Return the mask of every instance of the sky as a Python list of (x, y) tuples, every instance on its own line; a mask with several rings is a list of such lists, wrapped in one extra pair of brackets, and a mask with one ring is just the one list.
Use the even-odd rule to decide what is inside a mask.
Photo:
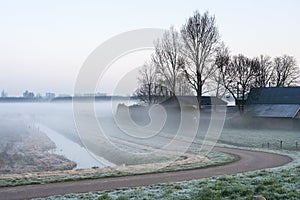
[[(21, 95), (23, 91), (28, 90), (43, 94), (49, 90), (58, 94), (72, 94), (77, 75), (83, 63), (94, 49), (110, 38), (126, 31), (143, 28), (158, 28), (167, 29), (172, 25), (179, 29), (196, 10), (203, 12), (208, 11), (215, 16), (222, 39), (234, 54), (242, 53), (250, 57), (266, 54), (273, 57), (285, 54), (294, 56), (300, 64), (300, 28), (299, 24), (300, 14), (300, 1), (296, 0), (204, 0), (188, 0), (184, 1), (156, 0), (147, 1), (135, 0), (112, 1), (92, 0), (0, 0), (0, 90), (4, 89), (9, 95)], [(102, 92), (111, 92), (113, 86), (118, 79), (117, 73), (110, 73), (98, 89)], [(115, 68), (120, 67), (126, 69), (130, 66), (121, 60), (115, 63)], [(135, 57), (143, 62), (139, 54)]]

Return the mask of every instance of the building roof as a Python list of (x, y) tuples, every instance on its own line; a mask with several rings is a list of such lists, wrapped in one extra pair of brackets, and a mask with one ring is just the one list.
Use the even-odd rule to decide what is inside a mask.
[[(170, 97), (170, 98), (166, 100), (161, 103), (163, 105), (168, 105), (172, 106), (179, 105), (179, 103), (185, 105), (196, 105), (197, 103), (197, 97), (195, 96), (173, 96), (175, 97)], [(224, 101), (216, 97), (206, 96), (202, 96), (201, 99), (201, 105), (227, 105), (227, 102)]]
[(296, 104), (258, 104), (254, 105), (255, 104), (248, 106), (246, 109), (246, 111), (251, 112), (257, 117), (263, 117), (282, 118), (295, 118), (298, 112), (299, 112), (300, 106)]
[(251, 89), (249, 96), (247, 100), (247, 104), (300, 104), (300, 87), (272, 87), (268, 88), (255, 88)]
[(299, 112), (300, 108), (300, 87), (273, 87), (268, 88), (257, 88), (251, 89), (249, 96), (246, 103), (246, 112), (252, 112), (254, 116), (259, 117), (285, 118), (295, 118)]

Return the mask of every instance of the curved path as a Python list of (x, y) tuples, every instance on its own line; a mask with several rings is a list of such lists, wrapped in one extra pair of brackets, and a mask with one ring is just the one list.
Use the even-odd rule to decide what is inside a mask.
[(214, 150), (231, 154), (241, 157), (238, 161), (224, 165), (205, 168), (182, 171), (160, 173), (129, 176), (105, 178), (98, 179), (67, 182), (54, 183), (39, 185), (32, 185), (0, 188), (0, 199), (6, 200), (15, 199), (26, 199), (72, 193), (79, 193), (96, 191), (111, 190), (115, 189), (151, 185), (151, 184), (171, 182), (184, 181), (228, 174), (233, 174), (250, 171), (281, 166), (292, 161), (292, 159), (286, 156), (270, 153), (252, 151), (228, 148), (215, 147)]

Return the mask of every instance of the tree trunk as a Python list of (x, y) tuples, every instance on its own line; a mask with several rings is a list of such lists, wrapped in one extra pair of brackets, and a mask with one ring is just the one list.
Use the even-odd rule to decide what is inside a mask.
[(151, 93), (151, 84), (149, 84), (148, 89), (148, 94), (149, 104), (153, 103), (152, 102)]
[(197, 92), (196, 90), (197, 94), (197, 98), (199, 110), (201, 109), (201, 102), (202, 90), (201, 75), (199, 71), (197, 71)]
[(245, 89), (243, 89), (242, 100), (242, 111), (241, 109), (242, 114), (244, 114), (244, 110), (245, 100)]

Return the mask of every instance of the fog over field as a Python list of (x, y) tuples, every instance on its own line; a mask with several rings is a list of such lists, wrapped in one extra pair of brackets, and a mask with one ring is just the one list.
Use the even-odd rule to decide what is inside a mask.
[[(194, 142), (202, 144), (203, 140), (212, 141), (210, 137), (216, 135), (208, 131), (212, 115), (210, 109), (201, 111), (199, 122), (199, 128), (194, 138), (187, 135), (182, 135), (176, 138), (176, 147), (165, 147), (178, 135), (181, 116), (179, 108), (166, 109), (166, 120), (161, 130), (154, 134), (154, 130), (148, 127), (152, 120), (147, 109), (131, 112), (130, 117), (140, 128), (129, 127), (128, 118), (122, 118), (122, 114), (118, 113), (120, 119), (114, 118), (117, 111), (112, 108), (122, 102), (101, 101), (95, 103), (95, 113), (86, 113), (82, 117), (86, 132), (78, 134), (71, 102), (59, 103), (0, 103), (0, 132), (1, 136), (0, 145), (1, 155), (0, 159), (1, 171), (5, 173), (62, 169), (84, 168), (151, 163), (177, 159), (179, 155), (170, 152), (188, 151), (185, 144)], [(252, 128), (238, 127), (233, 128), (232, 122), (234, 121), (236, 113), (227, 113), (225, 125), (218, 136), (217, 141), (220, 144), (260, 148), (267, 148), (267, 143), (271, 149), (279, 149), (282, 140), (284, 149), (296, 149), (295, 142), (300, 141), (300, 137), (297, 130), (272, 130), (261, 127)], [(195, 118), (191, 110), (187, 110), (192, 120), (187, 120), (184, 132), (190, 132), (188, 126), (192, 128)], [(100, 123), (95, 126), (92, 119), (94, 114)], [(161, 118), (154, 113), (149, 112), (152, 119)], [(149, 137), (134, 137), (134, 131), (143, 136), (149, 135)], [(45, 158), (49, 159), (44, 161), (45, 166), (40, 162)], [(94, 128), (99, 125), (101, 129)], [(86, 149), (88, 146), (89, 153)]]

